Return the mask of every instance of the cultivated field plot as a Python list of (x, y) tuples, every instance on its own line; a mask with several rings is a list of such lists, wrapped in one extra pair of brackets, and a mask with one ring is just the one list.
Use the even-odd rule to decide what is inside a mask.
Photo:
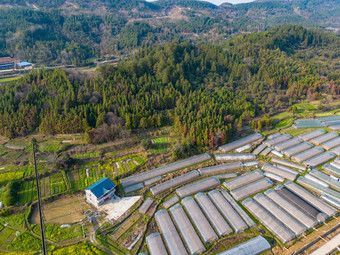
[(27, 166), (16, 170), (14, 169), (7, 172), (3, 172), (8, 169), (7, 168), (3, 170), (0, 174), (0, 183), (14, 180), (20, 179), (24, 177), (31, 176), (34, 168), (30, 166)]
[[(78, 190), (83, 189), (91, 185), (97, 181), (105, 177), (102, 170), (100, 170), (97, 166), (95, 167), (83, 168), (76, 170), (68, 172), (68, 176), (71, 184), (71, 189), (74, 190)], [(86, 173), (86, 169), (89, 169), (89, 177), (87, 177)]]
[(16, 231), (12, 229), (7, 228), (3, 228), (0, 232), (0, 248), (1, 250), (5, 250), (7, 248), (8, 244), (10, 244), (14, 238), (15, 237), (15, 233)]
[[(60, 226), (62, 225), (58, 224), (46, 224), (45, 227), (45, 234), (47, 239), (57, 242), (71, 239), (75, 238), (79, 238), (83, 236), (83, 233), (82, 228), (80, 224), (76, 224), (70, 227), (66, 228), (62, 228)], [(41, 234), (41, 230), (40, 225), (32, 225), (31, 227), (34, 233), (38, 235), (40, 235)]]
[(78, 154), (74, 155), (75, 158), (82, 159), (89, 158), (98, 157), (101, 155), (97, 152), (92, 152), (94, 153), (90, 153)]
[(17, 140), (13, 140), (15, 141), (10, 141), (3, 145), (6, 147), (10, 149), (17, 150), (23, 150), (29, 146), (29, 144), (23, 141)]
[(56, 151), (58, 150), (60, 146), (60, 142), (56, 142), (48, 141), (50, 142), (45, 142), (39, 143), (39, 149), (42, 151), (51, 152)]
[(144, 165), (147, 160), (142, 154), (132, 154), (134, 155), (130, 155), (117, 159), (111, 159), (101, 166), (100, 167), (101, 170), (105, 172), (106, 176), (113, 178), (119, 175), (124, 174), (128, 172), (133, 171), (140, 165)]
[(156, 144), (169, 143), (170, 142), (168, 137), (160, 137), (162, 138), (157, 138), (152, 140), (153, 143)]
[[(40, 183), (41, 193), (42, 197), (47, 197), (51, 195), (55, 195), (63, 192), (67, 189), (64, 178), (63, 178), (62, 174), (56, 174), (49, 177), (42, 178), (40, 179)], [(22, 182), (20, 187), (20, 191), (18, 192), (19, 196), (19, 205), (23, 205), (27, 203), (29, 203), (37, 199), (37, 193), (36, 184), (35, 180), (29, 180), (31, 181)]]
[(11, 227), (17, 229), (22, 229), (25, 219), (25, 214), (23, 213), (19, 213), (21, 214), (13, 214), (9, 216), (4, 217), (0, 217), (0, 223), (9, 227)]
[[(67, 224), (74, 223), (79, 221), (85, 217), (85, 212), (91, 209), (90, 205), (87, 204), (84, 197), (79, 197), (75, 195), (70, 196), (65, 196), (61, 198), (49, 203), (45, 203), (43, 206), (44, 214), (47, 224)], [(38, 208), (35, 206), (32, 210), (32, 215), (30, 219), (30, 224), (39, 224)]]

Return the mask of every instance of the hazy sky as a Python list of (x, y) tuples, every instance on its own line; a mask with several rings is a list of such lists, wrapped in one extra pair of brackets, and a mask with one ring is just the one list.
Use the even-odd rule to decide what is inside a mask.
[[(232, 3), (232, 4), (243, 3), (251, 2), (254, 0), (205, 0), (208, 2), (215, 3), (213, 4), (219, 5), (225, 2)], [(155, 1), (153, 0), (146, 0), (149, 1)]]

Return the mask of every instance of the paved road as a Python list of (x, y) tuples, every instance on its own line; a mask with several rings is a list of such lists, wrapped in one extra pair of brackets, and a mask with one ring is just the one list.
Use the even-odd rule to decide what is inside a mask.
[(333, 238), (326, 243), (311, 254), (312, 255), (324, 255), (329, 253), (330, 252), (335, 248), (339, 246), (340, 246), (340, 234), (339, 234)]

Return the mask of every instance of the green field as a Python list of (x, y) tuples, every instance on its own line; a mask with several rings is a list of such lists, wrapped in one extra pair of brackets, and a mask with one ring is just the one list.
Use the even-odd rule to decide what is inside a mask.
[[(83, 233), (82, 228), (80, 224), (76, 224), (68, 228), (60, 228), (61, 225), (57, 224), (45, 224), (45, 230), (46, 238), (55, 242), (67, 240), (77, 237), (82, 237)], [(34, 233), (38, 235), (40, 235), (41, 231), (40, 225), (32, 225), (31, 227)]]
[(100, 155), (100, 153), (92, 152), (94, 153), (91, 153), (77, 154), (76, 153), (75, 158), (81, 159), (84, 158), (88, 158), (99, 157)]
[(149, 152), (154, 153), (154, 154), (167, 152), (169, 150), (169, 146), (159, 146), (159, 147), (148, 150)]
[(6, 226), (12, 227), (18, 229), (22, 229), (25, 219), (25, 213), (20, 213), (22, 214), (15, 214), (8, 216), (4, 217), (0, 217), (0, 223), (4, 225), (9, 224)]
[(282, 120), (274, 126), (277, 128), (281, 128), (280, 129), (289, 127), (289, 126), (293, 124), (293, 118), (289, 118)]
[(16, 237), (14, 239), (7, 247), (7, 250), (18, 251), (37, 251), (41, 249), (41, 240), (37, 238), (26, 232), (24, 232), (22, 233)]
[(152, 140), (154, 144), (158, 144), (169, 143), (169, 141), (168, 137), (160, 137), (162, 138), (157, 138)]
[(61, 174), (56, 174), (49, 177), (50, 183), (50, 194), (53, 195), (64, 192), (67, 188), (66, 187), (65, 181), (62, 174), (60, 173)]
[(12, 77), (10, 78), (6, 78), (0, 79), (0, 83), (2, 83), (14, 81), (21, 79), (23, 77)]
[(85, 188), (91, 185), (97, 181), (105, 177), (103, 171), (97, 167), (92, 167), (87, 169), (89, 169), (89, 177), (86, 176), (86, 169), (84, 168), (68, 172), (68, 177), (70, 181), (72, 190), (80, 190)]
[(9, 228), (5, 228), (0, 231), (0, 248), (2, 249), (6, 249), (7, 246), (10, 242), (11, 241), (10, 238), (11, 235), (14, 235), (15, 231), (15, 230)]

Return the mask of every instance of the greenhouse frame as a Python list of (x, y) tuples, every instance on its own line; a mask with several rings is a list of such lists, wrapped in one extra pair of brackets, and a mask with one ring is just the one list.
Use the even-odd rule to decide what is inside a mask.
[(219, 150), (226, 152), (228, 152), (240, 147), (247, 144), (255, 142), (259, 140), (263, 137), (260, 133), (257, 133), (250, 135), (246, 137), (242, 138), (230, 143), (224, 145), (219, 147)]
[(325, 134), (327, 132), (323, 129), (319, 129), (314, 131), (313, 131), (299, 136), (299, 138), (305, 141), (308, 141), (312, 139), (320, 136)]
[(272, 150), (272, 148), (268, 147), (267, 148), (263, 150), (260, 154), (260, 155), (267, 156)]
[(314, 144), (319, 145), (328, 141), (337, 137), (338, 137), (338, 134), (336, 132), (332, 131), (332, 132), (327, 133), (311, 140), (309, 141)]
[(328, 196), (324, 194), (322, 196), (321, 194), (321, 199), (322, 199), (326, 202), (334, 207), (337, 207), (335, 208), (340, 209), (340, 202), (338, 200)]
[[(327, 216), (323, 214), (320, 210), (316, 208), (311, 204), (310, 203), (299, 196), (285, 187), (283, 186), (279, 188), (278, 185), (275, 189), (278, 193), (280, 195), (303, 212), (314, 220), (320, 221), (318, 220), (326, 217)], [(321, 216), (319, 215), (324, 215), (324, 216), (319, 217)]]
[(340, 178), (340, 169), (334, 166), (329, 164), (326, 164), (322, 166), (322, 169), (328, 173), (332, 174)]
[(271, 200), (263, 194), (259, 193), (253, 197), (254, 200), (265, 209), (270, 213), (286, 227), (293, 232), (296, 237), (300, 235), (306, 231), (306, 228), (299, 223), (282, 209)]
[(230, 192), (234, 199), (238, 201), (239, 201), (251, 196), (252, 195), (262, 191), (269, 188), (273, 186), (273, 184), (269, 179), (265, 178), (258, 180), (240, 188), (233, 190)]
[(167, 181), (159, 184), (150, 188), (151, 193), (155, 196), (165, 191), (171, 190), (170, 189), (178, 186), (191, 181), (199, 177), (199, 172), (195, 170), (189, 172), (174, 178)]
[(205, 243), (209, 243), (214, 241), (218, 239), (218, 237), (208, 221), (199, 207), (195, 201), (192, 197), (186, 197), (181, 202), (195, 226), (199, 233)]
[(138, 183), (127, 187), (124, 187), (124, 189), (125, 193), (129, 193), (134, 191), (142, 189), (144, 186), (144, 184), (142, 183)]
[(214, 176), (217, 177), (219, 180), (224, 179), (229, 179), (237, 177), (239, 175), (236, 173), (228, 173), (224, 174), (216, 175)]
[(258, 236), (254, 238), (253, 238), (234, 247), (217, 254), (218, 255), (257, 255), (261, 254), (266, 251), (271, 249), (271, 247), (267, 240), (263, 237), (262, 236)]
[(334, 153), (330, 152), (325, 152), (321, 154), (309, 159), (304, 161), (303, 164), (305, 164), (307, 166), (316, 167), (321, 165), (335, 158), (337, 156)]
[(180, 201), (179, 197), (177, 195), (173, 195), (173, 196), (162, 204), (164, 208), (168, 209), (170, 207)]
[(157, 182), (161, 180), (163, 178), (160, 176), (159, 176), (155, 177), (155, 178), (144, 181), (144, 185), (147, 186), (148, 186)]
[(128, 177), (121, 180), (121, 183), (124, 187), (136, 184), (137, 183), (143, 182), (147, 180), (152, 179), (156, 177), (185, 168), (196, 164), (204, 162), (211, 159), (210, 155), (206, 153), (191, 157), (187, 159), (181, 160), (164, 166), (156, 168), (155, 169)]
[(298, 173), (298, 171), (283, 165), (279, 164), (274, 164), (274, 166), (278, 168), (286, 171), (297, 175)]
[(330, 177), (330, 176), (323, 173), (315, 169), (313, 169), (308, 173), (311, 175), (317, 178), (326, 183), (332, 188), (337, 191), (340, 192), (340, 182), (337, 181)]
[(304, 189), (298, 185), (292, 182), (288, 181), (285, 185), (287, 188), (299, 196), (304, 198), (304, 200), (305, 200), (321, 211), (325, 214), (330, 217), (335, 215), (337, 212), (337, 210), (336, 210), (322, 201), (317, 198)]
[(187, 255), (188, 253), (178, 233), (174, 224), (171, 219), (169, 214), (166, 210), (162, 209), (155, 213), (155, 219), (158, 226), (164, 238), (166, 244), (171, 255)]
[(300, 170), (304, 171), (305, 169), (305, 167), (301, 165), (290, 162), (280, 159), (276, 158), (272, 158), (271, 161), (274, 163), (280, 164), (286, 166), (294, 168)]
[(198, 235), (195, 230), (190, 221), (183, 208), (180, 204), (176, 204), (170, 208), (170, 213), (175, 223), (190, 252), (191, 255), (203, 253), (206, 250)]
[(321, 143), (321, 147), (325, 149), (326, 150), (330, 150), (340, 145), (340, 137), (337, 137), (337, 138), (330, 140), (322, 144)]
[(221, 237), (229, 234), (233, 232), (233, 231), (226, 221), (212, 202), (205, 193), (201, 192), (194, 196), (197, 202), (209, 221), (212, 225), (216, 231), (217, 234)]
[(323, 186), (304, 177), (305, 176), (301, 176), (297, 179), (297, 183), (308, 188), (317, 192), (317, 193), (326, 194), (339, 200), (340, 202), (340, 193), (336, 191), (329, 188)]
[(250, 198), (246, 198), (242, 203), (243, 206), (248, 209), (248, 211), (252, 213), (261, 223), (273, 233), (284, 243), (286, 243), (291, 240), (294, 239), (294, 234), (280, 223), (272, 216), (261, 206), (252, 199)]
[(310, 229), (314, 227), (317, 223), (317, 222), (296, 207), (280, 195), (274, 190), (270, 189), (264, 192), (264, 194), (270, 199), (284, 210), (293, 217), (306, 227), (308, 229)]
[(254, 154), (250, 153), (246, 153), (242, 154), (217, 154), (215, 155), (215, 159), (218, 161), (232, 161), (249, 160), (255, 160), (256, 158), (256, 156)]
[(269, 147), (271, 147), (275, 145), (283, 142), (288, 140), (292, 138), (292, 136), (288, 134), (285, 134), (280, 136), (264, 141), (263, 143)]
[(274, 180), (281, 183), (284, 182), (285, 179), (282, 177), (277, 175), (270, 172), (266, 172), (265, 170), (264, 175), (265, 176), (270, 179)]
[(292, 156), (309, 149), (313, 147), (313, 145), (312, 144), (308, 142), (304, 142), (304, 143), (299, 144), (295, 146), (289, 148), (282, 151), (284, 155), (289, 156), (287, 157), (292, 157)]
[(179, 197), (183, 198), (187, 196), (195, 194), (199, 192), (208, 190), (212, 188), (214, 188), (220, 184), (220, 182), (218, 178), (214, 177), (210, 177), (200, 181), (190, 184), (180, 188), (176, 189), (176, 193), (180, 196)]
[(226, 190), (222, 190), (221, 192), (224, 197), (227, 201), (234, 209), (242, 218), (245, 222), (250, 228), (256, 225), (256, 224), (249, 216), (236, 202), (232, 197)]
[(299, 153), (293, 156), (292, 159), (300, 163), (313, 157), (322, 154), (324, 151), (325, 150), (320, 147), (314, 147), (312, 148), (307, 150)]
[(295, 138), (290, 139), (286, 141), (275, 145), (274, 148), (274, 149), (278, 151), (282, 151), (286, 149), (290, 148), (294, 146), (302, 143), (304, 141), (300, 139), (295, 137)]
[(282, 135), (280, 132), (276, 132), (278, 133), (275, 133), (271, 135), (270, 134), (267, 138), (268, 140)]
[(140, 212), (138, 213), (145, 214), (151, 206), (154, 201), (152, 198), (148, 197), (143, 203), (140, 207), (138, 211)]
[(262, 170), (273, 173), (273, 174), (278, 175), (286, 179), (291, 180), (293, 181), (296, 177), (298, 173), (298, 172), (295, 173), (287, 171), (269, 164), (268, 163), (264, 163), (262, 167)]
[(250, 173), (244, 174), (231, 180), (224, 182), (223, 184), (227, 189), (232, 190), (233, 190), (246, 185), (250, 183), (263, 178), (263, 174), (260, 170), (256, 170), (251, 172)]
[(213, 202), (227, 220), (231, 227), (234, 229), (235, 233), (240, 233), (247, 229), (248, 227), (246, 223), (243, 220), (236, 212), (223, 196), (218, 190), (213, 190), (208, 193), (208, 195)]
[(267, 146), (266, 145), (262, 143), (263, 144), (261, 144), (256, 148), (254, 149), (252, 153), (256, 155), (257, 155), (264, 150)]
[(162, 239), (160, 233), (156, 232), (155, 232), (146, 237), (146, 242), (151, 255), (158, 255), (162, 254), (166, 255), (168, 254)]
[(232, 162), (234, 163), (216, 165), (216, 166), (207, 167), (199, 169), (198, 170), (199, 174), (203, 176), (214, 175), (224, 173), (231, 170), (239, 169), (243, 168), (243, 166), (242, 162)]

